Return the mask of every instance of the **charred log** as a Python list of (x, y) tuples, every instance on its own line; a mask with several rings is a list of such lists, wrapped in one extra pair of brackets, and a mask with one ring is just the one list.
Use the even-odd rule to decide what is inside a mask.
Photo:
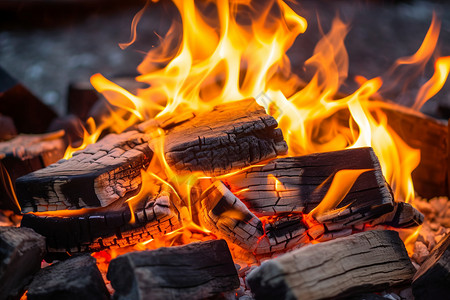
[(45, 253), (45, 238), (32, 230), (27, 228), (5, 227), (0, 227), (0, 299), (19, 299), (24, 290), (25, 286), (31, 281), (33, 274), (37, 272), (40, 268), (42, 259)]
[(355, 294), (381, 290), (394, 285), (408, 284), (416, 271), (410, 261), (403, 243), (396, 232), (390, 231), (368, 231), (332, 241), (317, 244), (293, 251), (264, 263), (247, 276), (247, 280), (257, 299), (327, 299), (333, 297), (343, 297)]
[(400, 202), (396, 202), (395, 207), (393, 211), (371, 222), (373, 226), (380, 224), (391, 226), (397, 228), (405, 228), (414, 227), (422, 224), (424, 219), (424, 215), (418, 210), (408, 203)]
[(447, 235), (436, 245), (430, 253), (429, 257), (421, 266), (414, 277), (412, 286), (415, 299), (419, 300), (426, 299), (446, 299), (450, 293), (450, 235)]
[(266, 113), (263, 107), (259, 106), (252, 98), (240, 101), (217, 106), (212, 111), (205, 113), (181, 115), (181, 118), (163, 120), (162, 125), (158, 121), (152, 120), (139, 126), (140, 130), (147, 131), (155, 126), (166, 128), (166, 134), (164, 138), (164, 145), (165, 157), (168, 163), (179, 172), (185, 172), (200, 171), (212, 175), (222, 174), (272, 158), (287, 152), (287, 145), (275, 119)]
[(37, 135), (20, 135), (6, 142), (0, 142), (0, 177), (1, 181), (0, 186), (0, 207), (13, 210), (18, 213), (20, 209), (13, 194), (12, 185), (16, 179), (22, 176), (45, 167), (57, 161), (63, 157), (66, 146), (62, 138), (64, 131)]
[(297, 212), (308, 213), (312, 210), (322, 201), (331, 183), (331, 179), (337, 171), (345, 169), (373, 169), (360, 175), (349, 192), (337, 208), (349, 205), (349, 207), (336, 213), (332, 213), (321, 216), (319, 221), (323, 223), (344, 223), (348, 225), (381, 216), (383, 214), (393, 210), (393, 199), (390, 190), (385, 181), (377, 158), (371, 148), (359, 148), (346, 150), (314, 154), (296, 157), (289, 157), (272, 160), (267, 165), (250, 168), (236, 175), (226, 177), (222, 179), (226, 185), (230, 186), (231, 191), (239, 192), (239, 197), (246, 203), (250, 210), (260, 214), (270, 215), (278, 213), (286, 213)]
[(239, 287), (239, 279), (229, 250), (225, 240), (214, 240), (205, 242), (194, 243), (183, 246), (164, 248), (152, 251), (133, 252), (121, 256), (111, 261), (108, 271), (107, 276), (116, 292), (113, 296), (117, 299), (168, 299), (204, 299), (215, 296), (223, 292), (231, 291)]
[(27, 296), (28, 300), (60, 299), (110, 299), (110, 295), (103, 280), (102, 276), (96, 264), (95, 258), (87, 255), (82, 255), (52, 265), (42, 269), (36, 274), (28, 289)]
[(98, 251), (105, 249), (129, 246), (152, 239), (170, 232), (180, 227), (178, 212), (173, 206), (168, 194), (163, 193), (154, 199), (147, 199), (136, 206), (132, 215), (128, 205), (124, 204), (119, 208), (107, 207), (91, 211), (87, 210), (72, 213), (66, 211), (67, 217), (64, 212), (54, 215), (45, 215), (25, 214), (22, 220), (21, 226), (31, 228), (46, 237), (48, 252), (67, 252), (72, 253)]
[(134, 131), (130, 131), (118, 135), (110, 134), (100, 141), (74, 153), (72, 158), (60, 161), (46, 168), (19, 178), (16, 183), (18, 197), (24, 212), (57, 210), (73, 208), (94, 207), (105, 207), (125, 196), (126, 193), (136, 190), (141, 182), (141, 170), (150, 164), (153, 153), (148, 145), (148, 136)]
[(287, 215), (282, 215), (262, 221), (251, 212), (240, 199), (233, 195), (221, 181), (215, 181), (202, 195), (199, 202), (199, 219), (202, 225), (210, 230), (216, 235), (227, 240), (227, 241), (255, 254), (266, 254), (288, 249), (301, 243), (309, 241), (305, 234), (306, 226), (303, 222), (302, 215), (295, 214)]

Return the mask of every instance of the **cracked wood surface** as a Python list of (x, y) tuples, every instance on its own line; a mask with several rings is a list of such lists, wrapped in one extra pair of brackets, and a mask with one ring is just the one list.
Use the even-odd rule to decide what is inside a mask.
[(185, 172), (200, 171), (209, 175), (219, 175), (287, 153), (287, 145), (276, 120), (265, 112), (264, 108), (257, 104), (254, 98), (216, 106), (211, 112), (200, 113), (192, 117), (184, 114), (173, 120), (164, 120), (163, 125), (167, 130), (164, 142), (165, 157), (168, 163), (179, 172)]
[[(22, 176), (45, 167), (57, 161), (63, 157), (66, 146), (63, 139), (64, 131), (43, 134), (29, 135), (19, 135), (8, 141), (0, 142), (0, 167), (3, 174), (0, 175), (7, 182), (7, 176), (11, 177), (11, 182), (14, 183), (16, 179)], [(13, 210), (17, 213), (21, 210), (17, 205), (9, 187), (2, 184), (0, 186), (0, 207)]]
[(20, 299), (25, 287), (31, 280), (35, 272), (40, 269), (42, 259), (45, 253), (45, 238), (28, 228), (4, 227), (0, 227), (0, 299)]
[(150, 164), (153, 153), (148, 144), (148, 136), (136, 131), (130, 131), (119, 134), (110, 134), (97, 143), (89, 145), (83, 150), (75, 152), (72, 158), (60, 161), (45, 168), (34, 172), (20, 178), (16, 182), (17, 193), (23, 212), (57, 210), (90, 207), (105, 207), (123, 197), (129, 192), (136, 190), (141, 183), (141, 170)]
[(307, 240), (305, 231), (306, 227), (302, 221), (302, 216), (295, 215), (291, 216), (280, 216), (276, 219), (264, 223), (249, 210), (241, 200), (231, 193), (221, 181), (215, 181), (203, 194), (199, 202), (200, 208), (199, 219), (202, 225), (207, 228), (218, 237), (226, 239), (230, 243), (237, 245), (246, 250), (258, 254), (271, 253), (288, 249), (298, 244), (303, 240)]
[(410, 283), (415, 272), (404, 245), (397, 232), (391, 231), (368, 231), (331, 241), (308, 246), (291, 252), (265, 262), (247, 276), (247, 281), (257, 299), (328, 299), (332, 297), (343, 297), (365, 292), (380, 291), (392, 286)]
[(124, 299), (163, 299), (208, 299), (223, 292), (231, 291), (239, 287), (240, 283), (228, 246), (224, 240), (213, 240), (204, 242), (193, 243), (186, 245), (166, 248), (162, 247), (156, 250), (133, 252), (122, 255), (111, 261), (107, 275), (115, 291), (114, 297), (119, 300)]
[(334, 175), (337, 171), (345, 169), (374, 169), (360, 175), (348, 193), (338, 207), (350, 206), (342, 210), (328, 212), (317, 217), (321, 223), (343, 223), (350, 225), (366, 220), (373, 219), (393, 210), (394, 206), (392, 194), (384, 178), (377, 158), (371, 148), (358, 148), (353, 149), (307, 155), (303, 156), (274, 159), (266, 165), (249, 168), (235, 175), (229, 176), (222, 179), (232, 192), (239, 192), (239, 197), (249, 208), (254, 213), (265, 215), (296, 212), (308, 213), (320, 203), (328, 190)]
[(76, 212), (71, 216), (60, 216), (40, 214), (24, 214), (21, 226), (31, 228), (46, 237), (47, 248), (49, 252), (68, 252), (72, 253), (98, 251), (105, 249), (129, 246), (152, 239), (170, 232), (180, 227), (178, 211), (174, 207), (168, 193), (162, 192), (158, 197), (144, 199), (134, 208), (134, 223), (130, 222), (132, 218), (129, 206), (125, 203), (119, 208), (104, 208), (96, 209), (92, 212)]

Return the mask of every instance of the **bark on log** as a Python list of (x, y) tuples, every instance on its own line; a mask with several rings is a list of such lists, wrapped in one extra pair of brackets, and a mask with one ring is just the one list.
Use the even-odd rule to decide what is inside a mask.
[(133, 252), (121, 256), (111, 261), (108, 271), (107, 276), (116, 292), (114, 296), (117, 300), (126, 299), (204, 299), (215, 296), (221, 293), (233, 290), (239, 287), (239, 279), (228, 246), (224, 240), (214, 240), (205, 242), (194, 243), (183, 246), (164, 248), (152, 251)]
[(446, 299), (450, 294), (450, 235), (447, 235), (433, 248), (428, 259), (423, 263), (415, 275), (413, 280), (412, 287), (414, 296), (416, 300), (429, 299)]
[(60, 161), (46, 168), (21, 177), (16, 181), (17, 193), (23, 212), (57, 210), (73, 208), (96, 207), (105, 207), (123, 197), (128, 193), (137, 189), (141, 183), (141, 170), (149, 165), (153, 154), (148, 145), (148, 136), (135, 131), (129, 131), (118, 135), (110, 134), (100, 141), (74, 153), (72, 158)]
[(252, 212), (268, 215), (280, 213), (288, 213), (295, 212), (308, 213), (318, 205), (324, 197), (331, 182), (330, 178), (338, 171), (344, 169), (374, 169), (360, 175), (347, 195), (337, 208), (351, 205), (338, 213), (321, 216), (319, 221), (323, 223), (344, 223), (348, 225), (365, 220), (376, 218), (385, 213), (392, 211), (393, 207), (393, 198), (382, 174), (378, 160), (371, 148), (360, 148), (292, 157), (281, 158), (273, 160), (263, 167), (252, 167), (236, 175), (226, 177), (222, 179), (226, 185), (230, 186), (231, 192), (239, 192), (239, 196)]
[(221, 181), (215, 181), (203, 194), (199, 202), (199, 219), (202, 225), (219, 237), (225, 239), (229, 242), (256, 254), (266, 254), (288, 249), (299, 244), (303, 240), (307, 240), (305, 231), (306, 227), (303, 223), (301, 215), (279, 216), (270, 220), (265, 220), (264, 223), (259, 219), (245, 206), (240, 199), (233, 195)]
[(89, 212), (85, 210), (82, 214), (75, 212), (66, 216), (62, 213), (54, 215), (45, 215), (25, 214), (22, 220), (21, 226), (31, 228), (46, 237), (48, 251), (52, 253), (59, 252), (67, 252), (72, 253), (98, 251), (105, 249), (129, 246), (166, 234), (180, 227), (179, 215), (173, 205), (169, 195), (164, 192), (157, 197), (145, 199), (134, 208), (134, 223), (130, 223), (132, 216), (128, 205), (124, 204), (119, 208), (106, 207)]
[(32, 230), (27, 228), (5, 227), (0, 227), (0, 299), (19, 299), (25, 286), (31, 281), (33, 274), (39, 270), (45, 253), (45, 238)]
[[(175, 169), (180, 172), (187, 172), (200, 171), (209, 175), (219, 175), (272, 158), (287, 152), (287, 145), (275, 119), (266, 113), (263, 107), (259, 106), (253, 98), (217, 106), (210, 112), (197, 114), (189, 120), (182, 119), (173, 121), (165, 120), (162, 126), (168, 129), (164, 138), (164, 148), (166, 161)], [(160, 123), (152, 120), (138, 127), (145, 131)]]
[(26, 297), (30, 300), (59, 299), (100, 299), (105, 300), (110, 299), (110, 295), (103, 280), (102, 276), (96, 264), (96, 259), (88, 255), (80, 256), (56, 263), (40, 270), (35, 276), (29, 287)]
[(7, 73), (4, 69), (0, 68), (0, 113), (11, 117), (19, 133), (32, 133), (36, 134), (45, 132), (53, 119), (57, 117), (57, 115), (51, 108), (44, 104), (25, 87)]
[(37, 135), (20, 135), (6, 142), (0, 142), (0, 193), (0, 207), (12, 210), (19, 214), (20, 210), (15, 200), (10, 182), (13, 184), (17, 178), (45, 167), (57, 161), (63, 157), (66, 146), (62, 138), (64, 131)]
[(302, 248), (263, 263), (260, 267), (252, 271), (247, 277), (247, 281), (257, 299), (327, 299), (333, 297), (344, 297), (359, 293), (382, 290), (391, 286), (410, 283), (415, 271), (403, 243), (396, 232), (390, 231), (369, 231), (347, 237)]

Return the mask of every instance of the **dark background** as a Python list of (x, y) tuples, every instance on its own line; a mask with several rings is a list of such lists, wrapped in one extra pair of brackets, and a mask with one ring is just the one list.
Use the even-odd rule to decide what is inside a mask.
[[(0, 0), (0, 65), (25, 85), (46, 103), (51, 106), (61, 115), (65, 113), (68, 84), (77, 81), (88, 81), (92, 74), (99, 72), (108, 77), (123, 75), (133, 75), (145, 52), (158, 43), (157, 33), (163, 35), (171, 23), (172, 17), (178, 15), (172, 4), (165, 1), (150, 4), (138, 26), (138, 41), (126, 50), (120, 50), (118, 42), (128, 42), (132, 17), (146, 4), (141, 0), (124, 1), (114, 0), (60, 0), (34, 1)], [(369, 78), (383, 74), (397, 58), (413, 54), (419, 47), (431, 22), (432, 13), (434, 10), (442, 22), (439, 47), (441, 56), (450, 55), (450, 4), (443, 1), (407, 1), (301, 0), (296, 4), (289, 4), (301, 15), (307, 19), (309, 26), (307, 32), (300, 36), (288, 54), (296, 72), (302, 75), (302, 68), (304, 60), (310, 57), (315, 46), (320, 37), (317, 22), (318, 17), (326, 33), (330, 27), (332, 19), (338, 14), (347, 22), (351, 22), (351, 29), (346, 41), (350, 59), (349, 81), (343, 89), (350, 91), (354, 88), (353, 75), (362, 75)], [(446, 84), (443, 91), (424, 107), (424, 111), (442, 118), (449, 118), (448, 109), (450, 105), (450, 84)], [(406, 96), (390, 95), (391, 98), (405, 105), (412, 104), (411, 100), (418, 87), (431, 76), (433, 69), (431, 64), (423, 76), (411, 87)]]

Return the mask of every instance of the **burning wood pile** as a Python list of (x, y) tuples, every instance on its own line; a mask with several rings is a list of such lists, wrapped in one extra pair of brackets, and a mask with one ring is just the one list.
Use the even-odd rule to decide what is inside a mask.
[[(448, 125), (416, 112), (379, 99), (380, 78), (361, 80), (361, 87), (349, 96), (338, 94), (348, 59), (342, 43), (348, 28), (337, 18), (329, 34), (325, 35), (307, 65), (315, 69), (315, 76), (306, 84), (290, 71), (286, 52), (297, 36), (306, 30), (307, 22), (282, 1), (250, 5), (234, 1), (215, 3), (216, 24), (205, 13), (206, 7), (200, 7), (192, 1), (173, 1), (181, 14), (182, 30), (176, 21), (161, 46), (149, 52), (138, 70), (143, 74), (136, 79), (151, 86), (132, 93), (96, 73), (91, 79), (92, 85), (107, 99), (93, 108), (83, 128), (85, 136), (76, 143), (78, 121), (53, 122), (53, 128), (65, 130), (35, 135), (16, 135), (14, 128), (5, 129), (0, 147), (2, 179), (2, 206), (17, 213), (3, 213), (5, 226), (0, 227), (0, 299), (18, 299), (27, 289), (26, 297), (32, 299), (85, 297), (93, 299), (135, 299), (173, 299), (182, 297), (192, 299), (321, 299), (369, 296), (376, 300), (380, 293), (400, 293), (404, 299), (427, 299), (431, 285), (435, 298), (447, 294), (450, 244), (445, 216), (425, 200), (414, 202), (416, 192), (425, 197), (448, 196)], [(436, 74), (419, 91), (415, 109), (419, 107), (442, 87), (450, 68), (449, 57), (437, 59)], [(421, 49), (415, 55), (398, 62), (419, 59), (421, 65), (430, 59), (439, 33), (438, 23), (434, 18)], [(16, 92), (1, 93), (0, 101), (13, 101)], [(430, 238), (418, 226), (422, 224), (438, 233)], [(173, 32), (184, 32), (179, 42)], [(241, 24), (243, 16), (254, 26)], [(52, 265), (41, 268), (42, 258)], [(212, 45), (196, 43), (206, 38)], [(176, 51), (167, 47), (178, 41)], [(17, 123), (6, 118), (5, 125)], [(22, 214), (19, 229), (17, 217)]]

